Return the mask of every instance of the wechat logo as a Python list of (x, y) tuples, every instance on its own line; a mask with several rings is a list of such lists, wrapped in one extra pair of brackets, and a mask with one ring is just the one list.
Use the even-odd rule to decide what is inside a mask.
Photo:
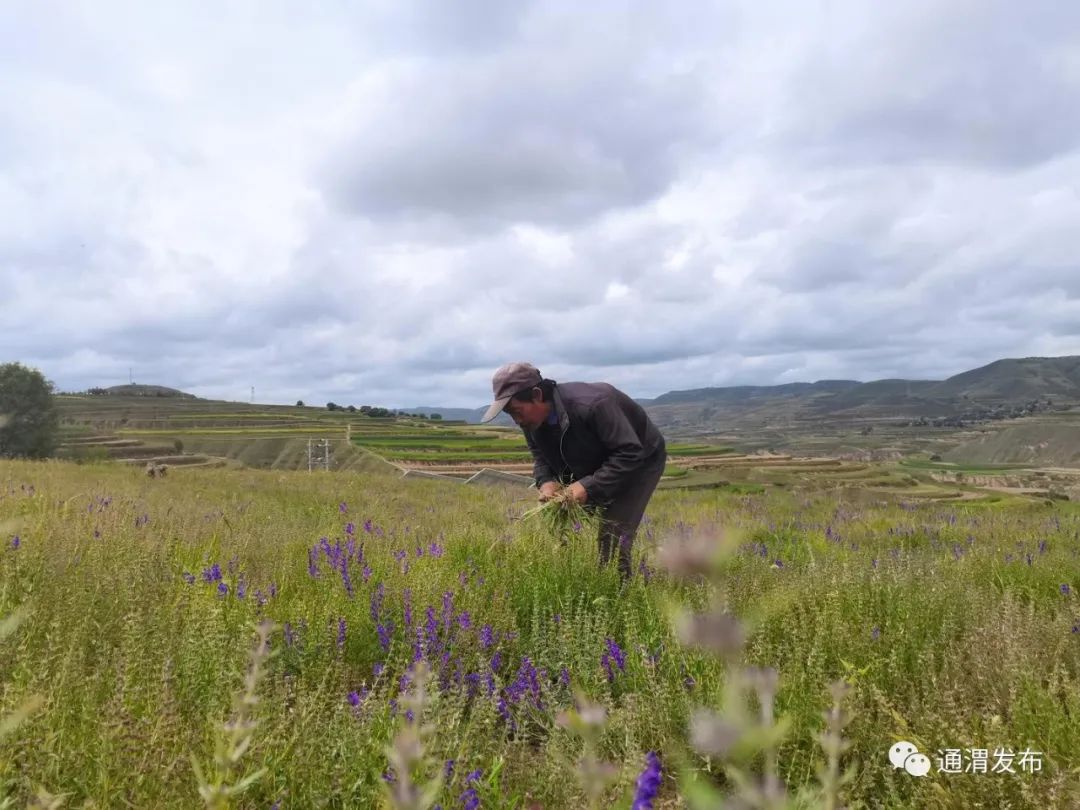
[(906, 741), (901, 741), (894, 744), (889, 750), (889, 760), (895, 769), (903, 769), (912, 776), (923, 777), (929, 773), (931, 765), (929, 757), (919, 752), (914, 744)]

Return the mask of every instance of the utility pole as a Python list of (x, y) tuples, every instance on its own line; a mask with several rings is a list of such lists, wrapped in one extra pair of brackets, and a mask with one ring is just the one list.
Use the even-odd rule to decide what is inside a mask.
[(316, 467), (321, 465), (325, 471), (330, 471), (331, 452), (330, 441), (326, 438), (317, 441), (312, 439), (308, 439), (308, 471), (312, 472)]
[(255, 393), (255, 387), (251, 385), (251, 401), (252, 405), (254, 403)]

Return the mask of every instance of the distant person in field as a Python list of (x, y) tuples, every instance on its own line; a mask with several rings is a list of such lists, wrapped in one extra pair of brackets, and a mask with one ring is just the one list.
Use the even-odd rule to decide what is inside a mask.
[(546, 502), (562, 491), (579, 503), (600, 512), (601, 522), (598, 539), (601, 564), (608, 563), (617, 545), (619, 572), (624, 581), (631, 576), (631, 551), (634, 538), (648, 503), (664, 471), (667, 456), (665, 440), (644, 409), (623, 392), (606, 383), (567, 382), (559, 384), (546, 378), (530, 363), (518, 362), (501, 366), (493, 376), (494, 401), (480, 421), (487, 422), (506, 411), (521, 429), (534, 459), (534, 477), (541, 502)]

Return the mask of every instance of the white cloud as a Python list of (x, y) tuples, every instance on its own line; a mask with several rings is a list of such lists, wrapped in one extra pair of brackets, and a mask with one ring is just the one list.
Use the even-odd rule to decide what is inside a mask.
[(1078, 11), (1063, 3), (828, 3), (814, 16), (796, 2), (700, 4), (693, 15), (605, 2), (572, 9), (553, 1), (509, 4), (475, 0), (446, 9), (380, 0), (353, 12), (327, 2), (304, 10), (240, 3), (201, 12), (189, 5), (15, 3), (1, 22), (0, 108), (0, 357), (36, 364), (66, 390), (136, 379), (181, 387), (202, 395), (246, 399), (252, 384), (265, 400), (477, 407), (487, 400), (491, 370), (510, 358), (529, 358), (554, 379), (607, 379), (641, 397), (706, 385), (899, 376), (938, 378), (1004, 356), (1080, 353), (1080, 274), (1074, 248), (1080, 174)]

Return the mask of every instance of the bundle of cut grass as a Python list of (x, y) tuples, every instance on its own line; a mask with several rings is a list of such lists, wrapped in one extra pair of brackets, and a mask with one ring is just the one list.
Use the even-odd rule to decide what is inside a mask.
[(543, 534), (557, 540), (561, 543), (565, 543), (574, 535), (585, 530), (594, 529), (598, 520), (595, 514), (567, 496), (565, 490), (543, 504), (525, 512), (522, 516), (523, 520), (533, 522)]

